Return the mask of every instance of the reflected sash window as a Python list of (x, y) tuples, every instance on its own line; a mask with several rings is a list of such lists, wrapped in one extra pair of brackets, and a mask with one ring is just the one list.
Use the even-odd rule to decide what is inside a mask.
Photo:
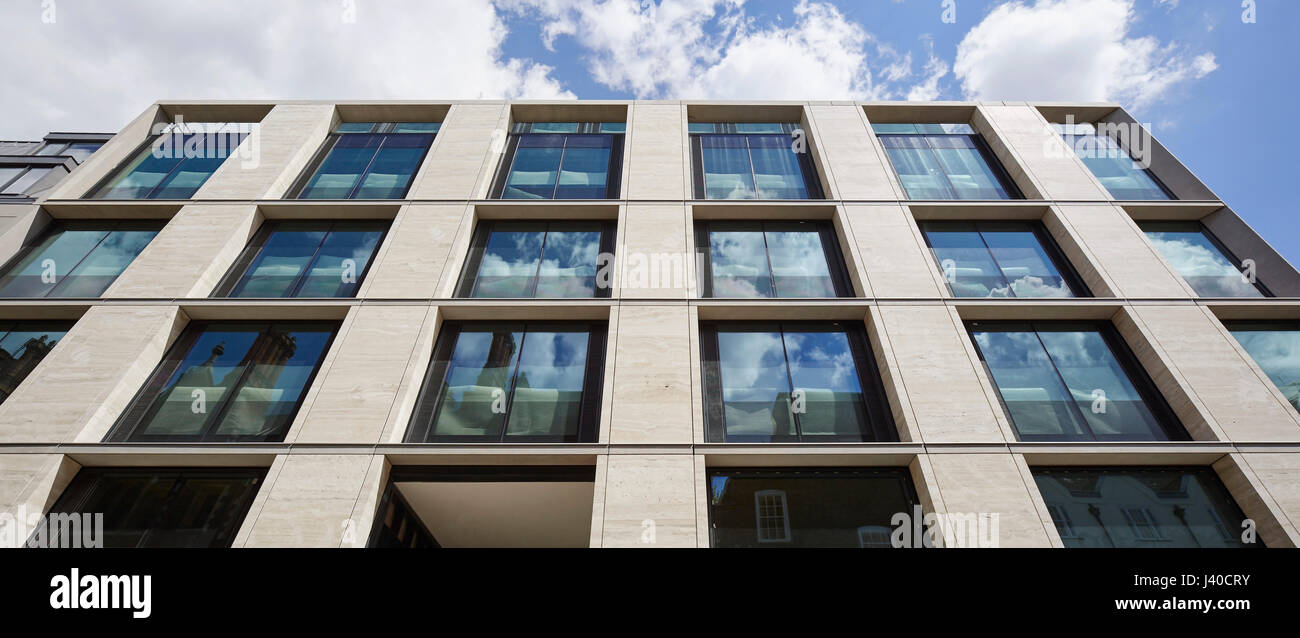
[(123, 166), (92, 192), (92, 199), (189, 199), (228, 158), (236, 154), (238, 148), (251, 129), (249, 124), (173, 124), (147, 143)]
[(64, 336), (74, 323), (70, 321), (0, 321), (0, 403), (3, 403)]
[(882, 441), (897, 441), (897, 435), (876, 364), (861, 325), (815, 322), (761, 323), (739, 322), (707, 322), (701, 324), (706, 433), (709, 442)]
[[(106, 548), (181, 547), (214, 548), (230, 547), (266, 474), (266, 468), (101, 468), (87, 467), (80, 470), (52, 508), (50, 514), (103, 515), (103, 539), (96, 539)], [(82, 539), (59, 538), (58, 534), (76, 526), (63, 526), (44, 538), (39, 530), (26, 544), (30, 547), (77, 547), (73, 542), (87, 539), (86, 525), (82, 522)]]
[(593, 442), (597, 439), (607, 326), (603, 323), (542, 322), (536, 323), (477, 323), (444, 322), (407, 434), (406, 442)]
[(1246, 544), (1241, 537), (1245, 516), (1213, 469), (1204, 467), (1174, 467), (1058, 468), (1031, 468), (1036, 484), (1066, 547), (1194, 548), (1201, 547), (1232, 548), (1265, 547), (1261, 540)]
[(701, 222), (696, 225), (697, 263), (704, 264), (700, 271), (702, 297), (768, 298), (775, 297), (847, 297), (853, 294), (833, 228), (828, 223), (810, 222)]
[(472, 246), (457, 288), (457, 297), (492, 298), (588, 298), (609, 296), (613, 262), (615, 228), (613, 223), (593, 221), (500, 221), (480, 223), (472, 242)]
[(899, 468), (864, 469), (860, 468), (770, 468), (740, 469), (726, 468), (709, 471), (709, 522), (711, 547), (827, 547), (850, 548), (892, 547), (891, 536), (895, 528), (893, 516), (901, 511), (912, 516), (919, 501), (907, 470)]
[(1164, 399), (1113, 328), (1106, 324), (1061, 322), (969, 322), (969, 328), (981, 358), (995, 384), (1020, 441), (1131, 441), (1184, 440), (1188, 438)]
[(406, 194), (414, 175), (419, 168), (441, 126), (438, 122), (359, 123), (341, 123), (328, 138), (292, 192), (291, 199), (402, 199)]
[(1287, 399), (1295, 409), (1300, 410), (1300, 322), (1239, 321), (1226, 323), (1230, 332)]
[(1057, 132), (1116, 200), (1166, 200), (1175, 199), (1172, 195), (1147, 167), (1140, 164), (1111, 136), (1097, 131), (1096, 127), (1090, 123), (1076, 124), (1052, 124)]
[(162, 227), (162, 223), (150, 221), (121, 221), (115, 222), (61, 221), (53, 224), (34, 245), (28, 247), (6, 266), (0, 276), (0, 297), (99, 297), (146, 247)]
[(214, 295), (221, 297), (350, 297), (355, 295), (389, 226), (388, 221), (272, 221), (265, 224), (244, 251)]
[(823, 195), (806, 137), (797, 123), (690, 123), (689, 130), (692, 147), (694, 182), (694, 198), (699, 199), (822, 199)]
[(922, 200), (975, 199), (980, 200), (1017, 199), (1024, 198), (982, 137), (969, 124), (873, 124), (873, 130), (880, 140), (909, 199)]
[(1139, 225), (1153, 245), (1200, 297), (1261, 297), (1272, 296), (1264, 285), (1257, 280), (1251, 282), (1248, 271), (1239, 270), (1238, 264), (1242, 263), (1211, 235), (1199, 221), (1172, 221), (1168, 222), (1141, 222)]
[(221, 441), (282, 442), (339, 324), (331, 322), (194, 322), (185, 330), (107, 436), (106, 441), (145, 442), (149, 441), (192, 442)]
[(1065, 297), (1088, 296), (1084, 286), (1040, 224), (1025, 222), (922, 222), (921, 227), (929, 247), (953, 295), (957, 297)]
[(625, 124), (620, 122), (593, 123), (517, 122), (512, 127), (493, 192), (494, 199), (617, 199), (619, 192)]

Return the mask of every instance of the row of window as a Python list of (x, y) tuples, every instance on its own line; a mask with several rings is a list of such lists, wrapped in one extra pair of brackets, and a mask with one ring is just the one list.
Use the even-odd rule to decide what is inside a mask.
[[(708, 473), (708, 512), (711, 547), (923, 547), (927, 541), (913, 536), (913, 517), (922, 511), (908, 471), (900, 468), (775, 468), (749, 469), (715, 468)], [(1212, 469), (1201, 467), (1098, 467), (1076, 468), (1036, 467), (1031, 470), (1041, 496), (1065, 547), (1205, 547), (1236, 548), (1263, 547), (1263, 543), (1246, 534), (1246, 517)], [(265, 468), (82, 468), (52, 508), (55, 514), (102, 514), (104, 547), (229, 547), (266, 475)], [(457, 513), (421, 511), (390, 486), (377, 510), (369, 545), (379, 547), (435, 548), (450, 540), (433, 532), (424, 517), (454, 518)], [(591, 482), (592, 473), (555, 468), (475, 468), (430, 472), (423, 481), (527, 482), (548, 481)], [(973, 520), (963, 526), (938, 524), (934, 536), (950, 546), (979, 546), (995, 542), (996, 523)], [(57, 546), (83, 540), (86, 530), (58, 528), (38, 531), (29, 546)], [(538, 544), (543, 542), (536, 529), (521, 532)], [(565, 516), (589, 517), (589, 505)], [(82, 532), (82, 539), (58, 537)], [(496, 526), (509, 525), (508, 519), (496, 519)], [(550, 528), (565, 524), (548, 518)], [(479, 529), (478, 536), (495, 531)], [(585, 545), (585, 533), (576, 538)]]
[[(614, 251), (614, 224), (605, 222), (523, 221), (482, 221), (477, 227), (456, 293), (461, 298), (588, 298), (609, 296), (611, 257)], [(707, 221), (695, 225), (702, 297), (750, 298), (853, 297), (852, 285), (832, 225), (822, 222), (774, 221)], [(355, 294), (388, 230), (388, 221), (272, 221), (265, 223), (212, 294), (223, 297), (349, 297)], [(1006, 298), (1090, 296), (1089, 291), (1040, 222), (941, 222), (925, 221), (919, 226), (953, 296)], [(161, 223), (146, 221), (64, 221), (56, 224), (0, 272), (0, 297), (98, 297), (161, 230)], [(1235, 269), (1235, 258), (1198, 222), (1143, 222), (1149, 240), (1199, 295), (1206, 297), (1262, 297), (1270, 294), (1262, 282)]]
[[(806, 134), (796, 123), (690, 123), (689, 130), (695, 199), (822, 199), (824, 195)], [(490, 197), (502, 199), (616, 199), (619, 193), (625, 127), (624, 123), (520, 123), (513, 125)], [(332, 132), (287, 196), (300, 199), (399, 199), (405, 196), (439, 129), (437, 122), (361, 123), (342, 123)], [(1024, 197), (984, 140), (969, 124), (874, 124), (874, 129), (909, 200), (982, 200), (1019, 199)], [(245, 132), (186, 132), (172, 127), (148, 142), (123, 166), (91, 192), (90, 197), (108, 199), (186, 199), (192, 196), (243, 140)], [(1116, 141), (1087, 124), (1056, 127), (1064, 139), (1115, 198), (1126, 200), (1173, 199), (1172, 194), (1145, 168), (1134, 161)]]

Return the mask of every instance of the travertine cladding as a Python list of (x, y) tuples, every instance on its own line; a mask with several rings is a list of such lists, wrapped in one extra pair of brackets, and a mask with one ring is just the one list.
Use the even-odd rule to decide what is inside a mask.
[(370, 526), (369, 516), (363, 521), (354, 519), (354, 510), (359, 500), (369, 498), (364, 489), (375, 464), (382, 464), (383, 457), (364, 455), (291, 454), (277, 457), (234, 543), (238, 547), (337, 547), (354, 545), (356, 537)]
[[(387, 237), (367, 275), (358, 296), (367, 299), (413, 299), (449, 296), (459, 273), (454, 267), (460, 262), (450, 251), (459, 233), (469, 234), (466, 204), (421, 204), (404, 206), (392, 224)], [(445, 283), (446, 293), (441, 292), (440, 283)]]
[(604, 547), (696, 547), (696, 499), (694, 460), (692, 454), (657, 455), (615, 454), (608, 457), (608, 467), (605, 481), (602, 543)]
[(161, 121), (162, 113), (158, 105), (151, 105), (61, 181), (46, 195), (46, 199), (76, 199), (86, 196), (95, 185), (110, 174), (120, 164), (129, 159), (136, 150), (150, 138), (155, 123)]
[(628, 168), (628, 182), (624, 189), (628, 200), (682, 200), (691, 198), (690, 168), (686, 164), (685, 106), (680, 104), (636, 103), (631, 110), (627, 138), (628, 149), (635, 148), (635, 152), (626, 153)]
[(240, 145), (239, 151), (227, 159), (199, 189), (192, 198), (197, 200), (247, 199), (275, 199), (284, 197), (330, 132), (335, 109), (330, 105), (303, 105), (276, 105), (250, 133)]
[(897, 204), (857, 205), (850, 204), (842, 207), (849, 224), (851, 247), (856, 253), (855, 258), (866, 295), (881, 298), (925, 297), (930, 298), (941, 296), (946, 293), (933, 258), (925, 244), (918, 228), (907, 209)]
[(233, 205), (187, 205), (177, 213), (103, 294), (105, 298), (205, 297), (211, 294), (245, 247), (262, 220), (255, 206), (246, 204)]
[(989, 454), (946, 453), (927, 455), (947, 514), (998, 514), (999, 545), (1006, 547), (1048, 547), (1052, 545), (1049, 535), (1050, 521), (1044, 522), (1035, 503), (1037, 487), (1026, 484), (1026, 479), (1018, 467), (1014, 455), (1005, 453)]
[(1132, 298), (1195, 297), (1191, 290), (1157, 253), (1134, 222), (1121, 208), (1106, 204), (1060, 204), (1057, 209), (1063, 221), (1071, 226), (1077, 236), (1098, 261), (1097, 267), (1102, 271), (1117, 295)]
[(616, 334), (615, 375), (610, 443), (618, 444), (691, 444), (693, 435), (691, 391), (693, 363), (690, 354), (688, 309), (684, 306), (622, 305)]
[(903, 197), (883, 149), (870, 129), (862, 108), (854, 104), (815, 104), (807, 107), (816, 130), (814, 134), (825, 161), (827, 173), (841, 200), (895, 200)]
[(687, 208), (681, 204), (662, 205), (630, 204), (625, 208), (624, 231), (618, 241), (623, 249), (618, 255), (621, 260), (620, 276), (616, 282), (618, 295), (624, 299), (686, 299), (692, 283), (690, 265), (693, 259), (688, 250)]
[(407, 195), (407, 199), (436, 199), (461, 200), (486, 197), (507, 137), (509, 110), (504, 103), (458, 104), (452, 106), (421, 169), (417, 174)]
[(1039, 190), (1043, 199), (1066, 200), (1106, 200), (1110, 197), (1075, 154), (1035, 108), (1026, 104), (999, 105), (985, 104), (980, 107), (988, 121), (1025, 168), (1026, 173)]

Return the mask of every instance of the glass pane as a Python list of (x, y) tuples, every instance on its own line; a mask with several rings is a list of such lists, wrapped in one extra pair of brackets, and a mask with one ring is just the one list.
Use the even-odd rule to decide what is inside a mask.
[(339, 136), (334, 146), (299, 196), (300, 199), (347, 199), (371, 162), (384, 138), (382, 135), (358, 134), (347, 134)]
[(1072, 297), (1073, 293), (1039, 241), (1038, 237), (1027, 224), (1001, 224), (981, 226), (982, 236), (1015, 297)]
[(578, 123), (570, 122), (563, 123), (549, 122), (536, 122), (531, 125), (531, 133), (577, 133), (578, 129)]
[(48, 175), (51, 169), (47, 168), (32, 168), (25, 173), (20, 177), (5, 187), (2, 194), (9, 195), (23, 195), (33, 186), (47, 175)]
[(790, 383), (780, 331), (737, 331), (719, 330), (718, 335), (719, 362), (726, 433), (728, 437), (743, 437), (747, 440), (770, 440), (773, 436), (792, 437), (795, 432), (790, 410)]
[(1296, 409), (1300, 411), (1300, 329), (1240, 329), (1233, 327), (1232, 333), (1242, 346)]
[(64, 327), (48, 328), (27, 323), (20, 323), (11, 330), (0, 334), (0, 370), (0, 402), (4, 401), (43, 359), (66, 333)]
[(326, 234), (325, 230), (308, 230), (304, 228), (285, 225), (270, 234), (262, 248), (230, 295), (234, 297), (287, 297), (317, 251)]
[(896, 513), (912, 513), (915, 502), (907, 476), (901, 471), (824, 472), (806, 471), (716, 471), (710, 477), (711, 547), (892, 547), (893, 518)]
[(974, 331), (974, 338), (989, 369), (1011, 419), (1022, 440), (1063, 440), (1088, 438), (1086, 431), (1080, 421), (1069, 390), (1065, 387), (1040, 342), (1036, 332), (1026, 331)]
[(164, 136), (147, 147), (112, 181), (96, 197), (107, 199), (140, 199), (148, 197), (155, 187), (183, 160), (182, 153), (177, 153), (168, 146), (162, 146), (169, 136)]
[(215, 435), (254, 437), (261, 440), (282, 440), (290, 425), (300, 399), (332, 336), (332, 330), (291, 324), (281, 324), (260, 335), (250, 351), (248, 359), (252, 368), (238, 388), (231, 393), (225, 414), (215, 429)]
[(792, 137), (784, 135), (752, 135), (748, 136), (753, 164), (755, 185), (758, 199), (807, 199), (808, 195), (799, 161), (799, 156), (794, 152)]
[(507, 436), (576, 436), (578, 432), (589, 335), (586, 331), (529, 331), (524, 338), (523, 349), (519, 357), (518, 372), (509, 408)]
[(46, 237), (0, 279), (0, 297), (42, 297), (48, 295), (86, 255), (111, 232), (104, 229), (61, 229)]
[(258, 480), (252, 477), (204, 476), (200, 471), (186, 477), (181, 483), (180, 488), (171, 495), (160, 517), (149, 527), (143, 547), (222, 547), (229, 546), (257, 489)]
[(137, 474), (129, 474), (124, 476), (103, 476), (92, 489), (79, 512), (103, 514), (104, 533), (103, 546), (107, 548), (130, 548), (139, 546), (148, 534), (176, 483), (175, 475), (152, 476)]
[(948, 136), (933, 136), (928, 138), (936, 156), (956, 193), (957, 199), (1008, 199), (1007, 194), (970, 137), (950, 135)]
[(75, 159), (78, 163), (82, 163), (104, 144), (97, 142), (79, 142), (71, 144), (64, 153)]
[(574, 135), (568, 136), (555, 195), (556, 199), (602, 199), (607, 197), (607, 175), (609, 167), (612, 137), (607, 135)]
[(1143, 166), (1135, 163), (1127, 152), (1108, 136), (1091, 134), (1081, 135), (1063, 135), (1064, 139), (1075, 151), (1089, 169), (1116, 199), (1127, 200), (1166, 200), (1170, 198)]
[(382, 147), (375, 156), (360, 186), (351, 197), (355, 199), (396, 199), (404, 196), (412, 177), (432, 140), (432, 135), (420, 135), (407, 134), (386, 136)]
[(774, 296), (763, 233), (755, 225), (753, 230), (715, 231), (709, 233), (712, 274), (712, 296), (717, 297), (740, 297), (749, 298)]
[(206, 157), (184, 158), (180, 163), (159, 185), (149, 196), (150, 199), (188, 199), (198, 190), (225, 160), (224, 156), (210, 158)]
[(532, 295), (533, 279), (537, 273), (539, 261), (545, 236), (545, 225), (541, 223), (503, 223), (495, 226), (489, 236), (476, 279), (472, 296), (496, 298), (528, 297)]
[(807, 227), (794, 224), (767, 224), (765, 233), (767, 249), (777, 296), (782, 297), (835, 297), (836, 293), (826, 258), (826, 251), (822, 241), (822, 233), (815, 230), (802, 230)]
[(97, 297), (104, 292), (144, 249), (157, 234), (157, 230), (118, 230), (110, 233), (69, 274), (62, 283), (47, 296), (68, 297)]
[(594, 297), (596, 292), (596, 278), (601, 236), (601, 232), (597, 229), (585, 230), (580, 227), (568, 226), (573, 230), (555, 230), (567, 227), (563, 225), (552, 225), (546, 237), (534, 296), (539, 298), (558, 297)]
[(543, 134), (545, 135), (524, 135), (520, 136), (502, 198), (507, 199), (553, 199), (566, 135)]
[[(0, 188), (4, 188), (5, 184), (12, 180), (20, 174), (28, 169), (25, 167), (0, 167)], [(4, 193), (9, 193), (9, 189), (4, 189)]]
[(780, 134), (784, 133), (784, 125), (780, 123), (737, 123), (734, 125), (737, 133), (746, 134)]
[(880, 138), (889, 156), (894, 169), (910, 199), (957, 199), (956, 194), (949, 185), (942, 168), (923, 136), (888, 135)]
[(1054, 521), (1065, 547), (1263, 547), (1262, 543), (1246, 544), (1241, 540), (1244, 516), (1212, 469), (1070, 469), (1038, 468), (1033, 470), (1035, 481), (1044, 501), (1052, 512)]
[(1039, 331), (1039, 337), (1096, 438), (1111, 438), (1120, 437), (1126, 440), (1162, 440), (1166, 439), (1158, 422), (1129, 379), (1100, 333), (1093, 331)]
[(598, 129), (600, 133), (623, 134), (626, 130), (626, 124), (623, 122), (605, 122), (600, 124)]
[(1199, 225), (1190, 226), (1178, 224), (1144, 224), (1143, 228), (1151, 241), (1164, 257), (1201, 297), (1260, 297), (1264, 296), (1237, 268), (1209, 238), (1199, 229)]
[(179, 436), (196, 437), (202, 435), (207, 424), (229, 393), (238, 390), (235, 386), (243, 374), (251, 348), (261, 335), (258, 329), (223, 328), (215, 325), (201, 333), (176, 370), (153, 399), (140, 426), (132, 433), (132, 437)]
[(954, 296), (959, 297), (1014, 297), (1011, 287), (1006, 281), (973, 223), (946, 223), (942, 224), (927, 224), (923, 226), (928, 241), (939, 265), (940, 269)]
[(349, 297), (354, 295), (367, 266), (383, 234), (383, 230), (358, 228), (350, 230), (347, 225), (339, 224), (327, 235), (320, 247), (305, 279), (295, 296), (300, 297)]
[(523, 335), (522, 330), (503, 328), (495, 330), (466, 330), (459, 334), (441, 390), (441, 403), (433, 421), (432, 436), (500, 436), (504, 425), (506, 409)]
[(785, 331), (784, 341), (794, 393), (793, 410), (802, 436), (832, 435), (864, 441), (867, 419), (856, 365), (846, 333), (839, 331)]
[(35, 155), (42, 156), (49, 156), (62, 154), (67, 147), (67, 144), (63, 143), (50, 143), (42, 146)]
[(705, 195), (707, 199), (752, 199), (756, 197), (754, 181), (746, 136), (705, 135), (700, 138), (704, 176)]
[(440, 128), (440, 123), (436, 122), (419, 123), (417, 122), (403, 122), (394, 124), (393, 133), (437, 133)]

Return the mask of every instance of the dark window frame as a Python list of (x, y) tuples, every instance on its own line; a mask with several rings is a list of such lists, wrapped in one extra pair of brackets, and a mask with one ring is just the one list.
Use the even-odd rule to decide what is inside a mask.
[[(237, 129), (233, 131), (205, 131), (185, 133), (177, 130), (170, 130), (151, 135), (122, 160), (117, 163), (112, 170), (94, 184), (80, 199), (112, 201), (185, 201), (193, 198), (193, 193), (190, 197), (177, 199), (166, 199), (150, 197), (105, 199), (102, 195), (107, 188), (120, 177), (126, 177), (122, 172), (146, 151), (164, 137), (169, 136), (181, 135), (183, 140), (190, 135), (203, 136), (223, 136), (238, 135), (238, 142), (233, 146), (226, 146), (225, 156), (220, 158), (222, 162), (204, 180), (196, 189), (196, 194), (225, 162), (235, 155), (239, 148), (251, 133)], [(185, 158), (178, 162), (150, 191), (150, 195), (167, 183), (167, 178), (176, 172), (184, 163)], [(242, 125), (256, 123), (240, 122), (231, 122), (226, 124)]]
[[(362, 272), (357, 274), (356, 287), (352, 294), (345, 297), (321, 297), (330, 299), (347, 298), (354, 298), (363, 284), (392, 228), (391, 220), (314, 219), (310, 220), (284, 219), (269, 219), (264, 222), (229, 269), (212, 293), (210, 297), (256, 299), (261, 297), (231, 297), (231, 293), (248, 273), (248, 269), (261, 253), (272, 234), (286, 223), (313, 223), (328, 225), (326, 233), (332, 232), (336, 225), (373, 222), (376, 227), (383, 226), (380, 237)], [(291, 293), (283, 297), (271, 297), (275, 299), (313, 299), (313, 297), (298, 297), (295, 293), (299, 291), (305, 283), (310, 272), (310, 266), (319, 254), (324, 242), (323, 237), (305, 270), (301, 273), (290, 288)]]
[[(499, 219), (479, 220), (472, 236), (471, 243), (455, 289), (455, 298), (472, 298), (485, 299), (489, 297), (473, 297), (473, 292), (477, 288), (479, 272), (488, 241), (499, 223), (537, 223), (545, 226), (544, 233), (550, 234), (552, 224), (567, 225), (597, 225), (601, 234), (599, 253), (615, 255), (616, 222), (604, 220)], [(537, 271), (533, 273), (529, 296), (506, 299), (536, 299), (536, 290), (539, 279)], [(610, 298), (612, 286), (612, 280), (611, 285), (603, 287), (596, 285), (594, 298)], [(596, 265), (597, 271), (597, 282), (599, 281), (599, 260)], [(539, 255), (544, 254), (545, 244), (543, 242), (542, 251)]]
[[(1165, 262), (1169, 261), (1154, 244), (1148, 234), (1150, 232), (1161, 232), (1160, 230), (1148, 231), (1148, 227), (1161, 226), (1173, 227), (1182, 226), (1187, 230), (1171, 232), (1198, 232), (1228, 260), (1233, 267), (1239, 274), (1242, 261), (1200, 220), (1143, 220), (1137, 222), (1138, 226), (1147, 242)], [(1256, 276), (1252, 286), (1256, 288), (1264, 298), (1271, 298), (1276, 296), (1269, 290), (1260, 277)], [(1191, 287), (1185, 276), (1174, 265), (1170, 264), (1176, 274)]]
[(702, 140), (704, 136), (717, 137), (740, 137), (746, 139), (746, 150), (749, 155), (750, 178), (754, 180), (752, 150), (747, 139), (752, 136), (760, 136), (792, 140), (793, 131), (800, 129), (799, 125), (790, 123), (782, 123), (783, 133), (741, 133), (728, 123), (719, 123), (729, 132), (705, 132), (689, 133), (692, 164), (693, 199), (705, 201), (809, 201), (826, 199), (820, 175), (812, 155), (812, 143), (805, 130), (805, 152), (796, 154), (801, 173), (808, 196), (806, 199), (785, 200), (724, 200), (708, 198), (705, 188), (705, 175), (703, 163)]
[[(512, 198), (508, 200), (503, 197), (506, 184), (513, 169), (513, 165), (520, 140), (525, 136), (564, 136), (565, 140), (557, 170), (563, 169), (563, 153), (567, 148), (569, 136), (607, 136), (611, 138), (609, 163), (607, 167), (605, 197), (601, 198), (587, 198), (572, 201), (599, 201), (620, 199), (622, 185), (621, 176), (624, 159), (626, 133), (600, 132), (599, 123), (578, 123), (578, 130), (574, 132), (531, 132), (531, 122), (516, 122), (506, 141), (506, 145), (498, 164), (489, 199), (507, 201), (517, 201)], [(570, 201), (555, 198), (554, 194), (559, 188), (558, 174), (550, 197), (534, 200), (523, 199), (518, 201)]]
[[(710, 232), (727, 232), (729, 227), (735, 227), (732, 232), (752, 231), (764, 234), (765, 254), (767, 258), (769, 279), (773, 278), (770, 255), (766, 242), (766, 224), (807, 224), (810, 230), (816, 230), (821, 238), (823, 251), (833, 287), (837, 298), (851, 298), (857, 296), (843, 255), (843, 251), (832, 223), (828, 221), (786, 220), (755, 220), (751, 221), (729, 220), (700, 220), (695, 223), (695, 249), (698, 263), (702, 266), (696, 276), (701, 298), (713, 298), (713, 277)], [(806, 297), (782, 297), (777, 294), (774, 280), (772, 287), (774, 294), (772, 299), (809, 299)], [(758, 226), (757, 230), (742, 228), (746, 226)]]
[[(195, 320), (189, 322), (155, 367), (146, 381), (136, 392), (103, 439), (104, 443), (181, 443), (214, 444), (238, 442), (282, 442), (287, 435), (337, 338), (341, 325), (338, 321), (275, 319), (258, 321), (218, 320)], [(151, 409), (172, 376), (179, 368), (202, 335), (214, 324), (221, 325), (273, 326), (282, 324), (313, 325), (331, 329), (329, 337), (322, 348), (320, 360), (304, 382), (303, 389), (288, 418), (283, 432), (263, 436), (249, 435), (216, 435), (215, 430), (222, 422), (225, 415), (236, 402), (237, 392), (232, 392), (221, 398), (204, 423), (202, 432), (197, 435), (175, 435), (143, 434), (141, 430), (151, 422), (150, 418), (157, 410)], [(236, 389), (242, 388), (255, 366), (247, 366), (240, 373), (239, 379), (229, 387)]]
[[(0, 267), (0, 277), (6, 276), (20, 263), (28, 257), (53, 235), (70, 230), (89, 229), (105, 230), (110, 233), (120, 230), (131, 231), (152, 230), (156, 229), (156, 234), (161, 232), (168, 222), (161, 220), (139, 219), (109, 219), (105, 220), (87, 219), (54, 219), (33, 239)], [(79, 297), (58, 297), (51, 294), (62, 286), (71, 278), (65, 273), (46, 295), (39, 297), (0, 297), (0, 299), (75, 299)], [(106, 235), (66, 272), (69, 273), (84, 261), (108, 236)], [(120, 277), (131, 264), (127, 264), (114, 280)], [(102, 298), (102, 294), (92, 299)], [(138, 253), (132, 260), (139, 258)]]
[[(1094, 126), (1094, 131), (1090, 134), (1068, 133), (1059, 130), (1058, 133), (1075, 154), (1076, 157), (1082, 161), (1084, 158), (1078, 156), (1078, 151), (1075, 143), (1078, 138), (1086, 136), (1095, 137), (1104, 137), (1110, 140), (1116, 147), (1124, 152), (1129, 161), (1134, 161), (1131, 151), (1122, 144), (1120, 140), (1110, 135), (1096, 132), (1095, 123), (1087, 122)], [(1152, 168), (1147, 167), (1140, 168), (1165, 195), (1168, 201), (1179, 201), (1178, 197), (1158, 176)], [(1139, 202), (1160, 201), (1162, 200), (1123, 200), (1116, 197), (1102, 183), (1102, 188), (1116, 201), (1132, 201)], [(1100, 178), (1089, 168), (1089, 173), (1100, 182)], [(1073, 139), (1064, 139), (1068, 137)]]
[[(1007, 199), (983, 200), (961, 198), (934, 200), (914, 200), (901, 183), (901, 177), (888, 150), (880, 140), (882, 148), (896, 179), (898, 179), (904, 195), (908, 201), (1001, 201), (1026, 199), (1023, 192), (988, 144), (980, 132), (966, 133), (877, 133), (873, 131), (877, 139), (888, 137), (926, 137), (927, 148), (933, 156), (935, 149), (928, 139), (932, 137), (960, 137), (969, 138), (989, 169), (1007, 194)], [(953, 193), (960, 192), (952, 183), (948, 174), (945, 170), (942, 175)], [(936, 155), (935, 161), (941, 165)]]
[[(311, 201), (399, 201), (405, 198), (424, 164), (432, 147), (441, 131), (441, 127), (436, 132), (396, 132), (379, 127), (373, 127), (369, 132), (340, 132), (336, 129), (331, 132), (308, 164), (286, 193), (283, 199)], [(302, 195), (306, 188), (342, 137), (347, 135), (362, 136), (378, 136), (384, 138), (376, 148), (366, 168), (360, 175), (356, 183), (351, 188), (347, 197), (335, 199), (327, 199), (303, 200)], [(370, 169), (389, 136), (428, 135), (430, 139), (419, 159), (399, 198), (354, 198), (355, 193), (364, 183)]]
[[(699, 323), (703, 412), (706, 443), (763, 443), (896, 442), (900, 440), (882, 375), (863, 323), (855, 321), (728, 321), (708, 320)], [(869, 431), (862, 432), (860, 436), (830, 435), (803, 435), (796, 414), (794, 421), (795, 435), (728, 435), (726, 427), (718, 338), (719, 327), (768, 328), (783, 333), (800, 330), (826, 332), (841, 330), (846, 336), (863, 398), (862, 405), (865, 424)], [(785, 365), (788, 379), (789, 363), (787, 354)]]
[[(607, 321), (457, 321), (447, 320), (442, 323), (411, 417), (408, 421), (403, 443), (467, 443), (490, 444), (576, 443), (595, 443), (599, 438), (608, 326)], [(515, 394), (514, 378), (518, 375), (517, 365), (513, 374), (500, 433), (495, 435), (434, 435), (434, 420), (446, 398), (446, 383), (450, 368), (450, 363), (460, 336), (466, 327), (487, 328), (518, 326), (526, 341), (528, 332), (542, 332), (549, 328), (587, 328), (588, 340), (582, 392), (579, 401), (579, 420), (576, 434), (569, 436), (508, 436), (508, 425)]]
[[(1191, 441), (1191, 437), (1157, 385), (1112, 323), (1098, 320), (973, 320), (964, 322), (968, 337), (979, 358), (982, 369), (997, 393), (999, 403), (1018, 440), (1026, 442), (1136, 442), (1122, 436), (1096, 436), (1075, 400), (1068, 402), (1070, 409), (1077, 412), (1076, 417), (1091, 437), (1075, 437), (1052, 435), (1023, 435), (1016, 425), (993, 374), (975, 337), (975, 332), (1098, 332), (1128, 380), (1162, 430), (1154, 434), (1164, 434), (1167, 441)], [(1059, 375), (1055, 362), (1049, 360), (1063, 386), (1070, 387)]]
[[(959, 224), (972, 224), (975, 232), (980, 235), (981, 241), (994, 264), (998, 266), (1001, 274), (1001, 266), (993, 250), (987, 243), (983, 236), (983, 227), (1006, 227), (1016, 224), (1027, 224), (1052, 263), (1075, 298), (1090, 298), (1094, 296), (1063, 251), (1040, 220), (925, 220), (918, 223), (929, 253), (943, 275), (943, 266), (930, 240), (929, 231), (931, 227), (953, 226)], [(952, 284), (945, 279), (945, 284), (953, 297), (967, 299), (980, 299), (985, 297), (958, 297), (952, 289)], [(1041, 300), (1045, 297), (1022, 297), (1026, 299), (1034, 299)], [(1012, 298), (1020, 299), (1012, 290)]]

